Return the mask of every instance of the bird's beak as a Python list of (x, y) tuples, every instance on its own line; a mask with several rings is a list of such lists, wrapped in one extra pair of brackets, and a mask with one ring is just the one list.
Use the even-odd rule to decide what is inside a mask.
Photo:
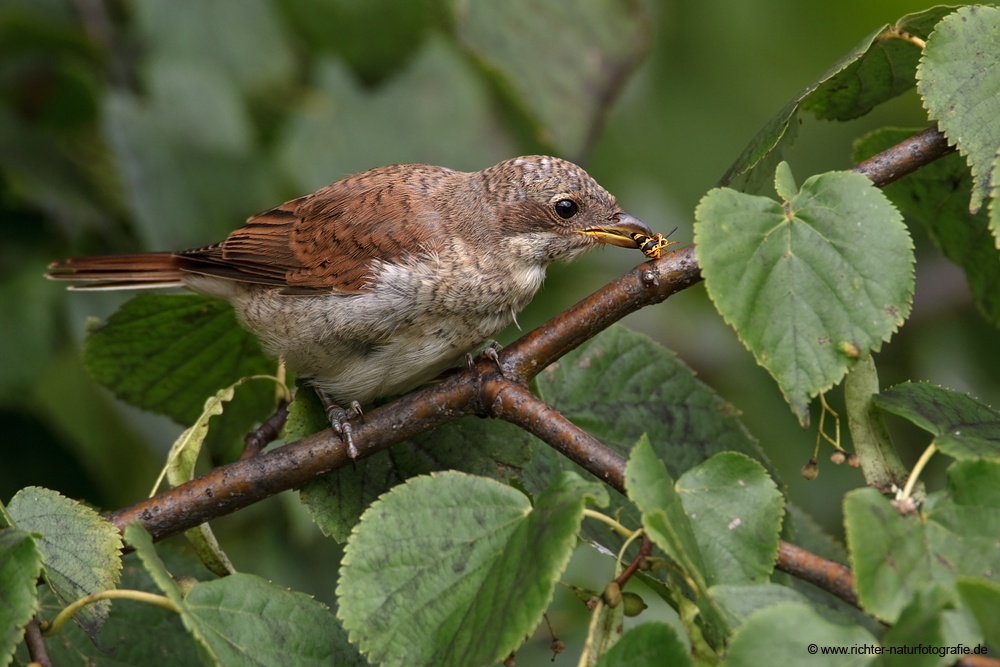
[(638, 219), (624, 212), (620, 212), (614, 216), (611, 224), (600, 227), (581, 230), (581, 233), (591, 236), (599, 242), (629, 248), (640, 248), (641, 244), (635, 239), (635, 235), (641, 235), (641, 238), (648, 238), (654, 235), (648, 227)]

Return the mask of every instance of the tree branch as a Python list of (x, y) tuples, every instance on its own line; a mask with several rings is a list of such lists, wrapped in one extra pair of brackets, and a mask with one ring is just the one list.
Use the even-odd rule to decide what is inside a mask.
[[(354, 427), (354, 440), (361, 458), (382, 451), (402, 441), (468, 414), (489, 414), (517, 424), (530, 431), (618, 490), (624, 490), (624, 459), (569, 422), (558, 411), (538, 400), (526, 388), (527, 382), (549, 364), (631, 312), (662, 301), (701, 280), (693, 245), (639, 266), (499, 352), (498, 365), (484, 358), (476, 362), (475, 367), (448, 377), (369, 412)], [(105, 517), (121, 530), (133, 520), (140, 520), (157, 541), (300, 485), (352, 463), (339, 439), (328, 429), (291, 444), (220, 467), (202, 477)], [(879, 186), (889, 183), (952, 151), (943, 135), (933, 127), (855, 167)], [(846, 567), (813, 556), (783, 541), (776, 567), (817, 584), (856, 605), (852, 579)]]

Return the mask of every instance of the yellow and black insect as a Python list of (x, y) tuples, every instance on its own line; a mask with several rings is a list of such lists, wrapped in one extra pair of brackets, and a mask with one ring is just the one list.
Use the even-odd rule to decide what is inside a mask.
[(675, 241), (669, 241), (661, 234), (656, 234), (652, 237), (646, 235), (639, 232), (631, 234), (632, 239), (637, 243), (640, 250), (648, 257), (654, 259), (659, 259), (663, 249), (672, 244), (678, 243)]

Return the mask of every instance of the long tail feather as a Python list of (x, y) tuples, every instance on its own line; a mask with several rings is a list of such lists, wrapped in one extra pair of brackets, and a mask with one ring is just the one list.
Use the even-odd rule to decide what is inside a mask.
[(69, 289), (88, 290), (110, 290), (143, 289), (181, 286), (184, 273), (181, 269), (182, 259), (171, 252), (86, 257), (70, 259), (63, 262), (53, 263), (48, 268), (53, 270), (45, 276), (51, 280), (80, 281), (93, 284), (73, 286)]

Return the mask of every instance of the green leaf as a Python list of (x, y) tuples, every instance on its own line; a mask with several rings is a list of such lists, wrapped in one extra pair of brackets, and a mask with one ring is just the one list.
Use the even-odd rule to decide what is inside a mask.
[[(499, 3), (488, 0), (470, 0), (455, 4), (455, 30), (458, 41), (479, 63), (510, 102), (528, 117), (536, 139), (559, 154), (579, 159), (589, 151), (610, 103), (644, 56), (650, 42), (649, 19), (642, 4), (623, 0), (597, 0), (581, 4), (572, 0), (509, 0)], [(581, 57), (582, 44), (587, 56)]]
[[(767, 464), (766, 457), (738, 419), (739, 411), (694, 376), (694, 372), (673, 353), (645, 336), (615, 324), (547, 367), (536, 379), (537, 395), (622, 457), (629, 458), (636, 442), (646, 433), (658, 458), (665, 463), (670, 476), (675, 479), (686, 471), (721, 451), (738, 451)], [(563, 470), (585, 471), (549, 446), (534, 447), (531, 463), (523, 469), (523, 483), (533, 493), (538, 493)], [(627, 498), (612, 489), (611, 514), (619, 513), (620, 522), (636, 529), (641, 523), (641, 514)], [(582, 533), (588, 538), (616, 552), (621, 547), (622, 537), (604, 527), (585, 522)]]
[[(120, 558), (121, 540), (115, 527), (101, 518), (95, 511), (54, 491), (38, 487), (28, 487), (19, 491), (8, 504), (8, 512), (20, 530), (40, 534), (34, 539), (44, 558), (46, 579), (63, 606), (90, 594), (115, 588), (120, 576), (121, 564)], [(107, 600), (88, 605), (75, 614), (74, 618), (89, 635), (96, 637), (97, 630), (107, 617), (110, 604)]]
[(787, 162), (783, 161), (776, 167), (775, 178), (775, 189), (779, 197), (786, 201), (793, 199), (798, 193), (798, 187), (796, 183), (790, 167)]
[[(346, 664), (334, 659), (350, 657), (338, 639), (343, 633), (329, 609), (305, 594), (288, 591), (254, 575), (238, 573), (213, 581), (194, 584), (184, 597), (152, 545), (151, 538), (139, 522), (126, 526), (125, 538), (136, 550), (146, 569), (160, 588), (178, 608), (184, 625), (197, 642), (202, 661), (213, 665), (281, 666)], [(360, 664), (356, 658), (350, 664)]]
[(663, 665), (671, 665), (671, 667), (691, 667), (692, 663), (686, 647), (672, 626), (658, 622), (648, 622), (635, 627), (628, 631), (614, 647), (600, 659), (596, 667), (659, 667)]
[(320, 57), (315, 64), (312, 85), (307, 102), (291, 113), (276, 153), (282, 173), (302, 192), (311, 192), (342, 176), (386, 164), (401, 163), (437, 164), (468, 171), (483, 169), (511, 156), (517, 150), (497, 118), (488, 89), (474, 69), (440, 38), (433, 38), (405, 68), (374, 91), (361, 85), (341, 61)]
[(784, 508), (783, 496), (762, 465), (740, 453), (724, 452), (688, 471), (677, 481), (676, 490), (694, 532), (705, 567), (705, 578), (709, 586), (722, 583), (760, 583), (768, 580), (775, 562)]
[(127, 525), (123, 533), (126, 543), (134, 549), (146, 570), (156, 585), (179, 609), (183, 609), (184, 601), (180, 588), (167, 569), (165, 564), (153, 546), (152, 537), (141, 523), (137, 520)]
[(974, 182), (969, 207), (971, 213), (977, 213), (989, 192), (992, 167), (1000, 142), (1000, 97), (996, 94), (1000, 87), (1000, 8), (979, 5), (962, 7), (942, 20), (929, 37), (917, 72), (918, 90), (931, 119), (937, 121), (940, 129), (967, 159), (971, 167)]
[(947, 490), (929, 495), (919, 515), (901, 516), (894, 506), (877, 491), (870, 488), (854, 490), (846, 496), (844, 506), (845, 526), (859, 601), (865, 610), (885, 622), (894, 623), (917, 590), (935, 581), (951, 587), (957, 576), (982, 577), (994, 582), (1000, 581), (1000, 551), (996, 547), (996, 535), (1000, 534), (1000, 463), (988, 461), (958, 461), (949, 468)]
[[(203, 647), (211, 654), (219, 665), (272, 665), (277, 666), (320, 665), (343, 665), (345, 642), (333, 640), (344, 635), (334, 616), (326, 606), (307, 595), (281, 588), (253, 574), (237, 573), (218, 580), (193, 585), (185, 600), (185, 625), (202, 638)], [(361, 665), (364, 661), (356, 654), (350, 664)]]
[[(285, 387), (277, 378), (270, 376), (251, 376), (240, 380), (216, 393), (216, 395), (206, 400), (204, 410), (196, 422), (182, 433), (170, 449), (167, 462), (150, 495), (154, 495), (165, 475), (173, 488), (193, 479), (195, 466), (203, 443), (209, 432), (209, 422), (211, 417), (223, 414), (223, 404), (232, 400), (237, 387), (249, 380), (267, 379)], [(237, 572), (216, 539), (207, 522), (185, 531), (185, 535), (206, 567), (218, 576), (225, 576)]]
[(1000, 606), (1000, 584), (982, 579), (959, 577), (956, 581), (956, 587), (966, 608), (972, 613), (979, 623), (987, 643), (994, 647), (1000, 646), (1000, 626), (997, 622), (996, 613)]
[[(902, 611), (897, 622), (888, 630), (883, 638), (882, 644), (886, 652), (883, 656), (882, 663), (885, 667), (935, 667), (940, 664), (953, 664), (953, 658), (944, 662), (939, 654), (914, 652), (912, 648), (922, 645), (937, 647), (947, 647), (966, 642), (951, 642), (943, 613), (955, 607), (955, 592), (938, 583), (915, 590), (913, 599)], [(893, 648), (906, 650), (903, 654), (890, 653)]]
[(669, 555), (676, 563), (682, 567), (698, 592), (703, 595), (707, 590), (706, 567), (690, 519), (665, 465), (656, 455), (647, 439), (642, 438), (633, 450), (625, 469), (625, 483), (629, 496), (642, 512), (643, 525), (652, 541)]
[(453, 472), (414, 478), (387, 493), (367, 510), (349, 540), (341, 567), (338, 589), (339, 615), (351, 638), (372, 661), (387, 665), (460, 665), (464, 667), (495, 664), (523, 641), (539, 621), (573, 549), (587, 495), (603, 505), (608, 501), (602, 486), (567, 473), (539, 496), (533, 509), (523, 493), (494, 481)]
[(35, 540), (29, 533), (13, 528), (0, 529), (0, 599), (3, 603), (0, 607), (0, 664), (8, 664), (15, 649), (20, 642), (25, 627), (35, 614), (37, 606), (37, 590), (36, 581), (42, 571), (42, 554), (37, 547)]
[(314, 49), (336, 53), (343, 57), (365, 81), (374, 82), (387, 76), (402, 65), (421, 45), (425, 35), (438, 17), (436, 0), (369, 0), (361, 3), (348, 0), (280, 0), (277, 4), (297, 31)]
[[(267, 359), (254, 336), (239, 326), (231, 306), (223, 302), (192, 294), (142, 294), (130, 300), (111, 316), (105, 326), (87, 337), (84, 347), (83, 363), (91, 376), (129, 404), (166, 415), (185, 425), (194, 423), (201, 414), (207, 398), (243, 377), (273, 373), (276, 362)], [(213, 442), (227, 442), (243, 436), (253, 423), (266, 417), (274, 403), (274, 387), (264, 383), (254, 383), (241, 388), (228, 410), (213, 423)]]
[[(538, 448), (540, 444), (533, 436), (516, 426), (502, 421), (467, 416), (398, 444), (389, 450), (358, 461), (356, 465), (336, 471), (302, 486), (300, 490), (300, 498), (323, 533), (341, 542), (345, 541), (365, 510), (381, 495), (409, 478), (441, 470), (454, 470), (493, 478), (503, 482), (530, 460), (532, 447)], [(285, 439), (290, 442), (330, 426), (314, 391), (300, 389), (291, 405)]]
[(914, 284), (912, 242), (898, 212), (866, 177), (849, 172), (831, 172), (808, 178), (794, 199), (783, 203), (722, 188), (711, 191), (703, 198), (696, 211), (695, 241), (708, 293), (727, 322), (731, 324), (760, 364), (772, 374), (803, 427), (809, 424), (808, 403), (811, 397), (832, 387), (868, 350), (877, 350), (909, 314)]
[(808, 605), (792, 602), (785, 602), (764, 609), (750, 616), (744, 624), (738, 628), (728, 648), (725, 667), (756, 667), (769, 664), (791, 665), (796, 664), (807, 664), (813, 667), (860, 667), (871, 663), (876, 656), (827, 654), (820, 649), (861, 646), (877, 646), (878, 642), (869, 632), (856, 625), (842, 625), (826, 620)]
[[(902, 179), (883, 187), (883, 191), (909, 221), (914, 221), (924, 226), (933, 242), (946, 257), (964, 270), (969, 287), (978, 309), (994, 325), (1000, 327), (1000, 252), (990, 231), (990, 217), (984, 209), (974, 215), (969, 213), (968, 204), (972, 189), (972, 176), (964, 159), (957, 153), (939, 159)], [(859, 139), (854, 146), (854, 162), (860, 162), (916, 134), (918, 130), (884, 128)], [(990, 209), (993, 216), (1000, 209), (994, 204)]]
[(903, 417), (935, 436), (933, 444), (944, 453), (959, 459), (970, 459), (979, 458), (1000, 459), (1000, 414), (965, 394), (946, 389), (927, 383), (906, 382), (895, 386), (874, 397), (873, 402), (881, 409)]
[[(802, 102), (802, 108), (814, 112), (819, 119), (846, 121), (866, 114), (876, 106), (910, 89), (915, 83), (915, 74), (922, 51), (918, 45), (896, 36), (890, 30), (879, 33), (863, 55), (852, 62), (846, 63), (846, 67), (824, 82)], [(895, 24), (895, 30), (904, 31), (925, 40), (938, 22), (954, 8), (938, 6), (920, 12), (906, 15)]]
[[(746, 192), (757, 193), (763, 191), (771, 174), (796, 136), (798, 110), (803, 109), (814, 111), (819, 118), (845, 120), (863, 115), (879, 104), (905, 91), (914, 85), (914, 75), (920, 51), (914, 44), (892, 37), (888, 25), (874, 31), (796, 96), (764, 126), (717, 184)], [(906, 15), (897, 22), (895, 28), (925, 38), (935, 23), (948, 12), (949, 8), (935, 7), (919, 13)]]
[[(728, 622), (735, 629), (741, 625), (756, 611), (782, 603), (792, 602), (806, 604), (810, 604), (810, 600), (800, 592), (790, 587), (772, 583), (750, 584), (721, 584), (714, 586), (710, 589), (711, 594), (724, 611)], [(816, 609), (823, 615), (823, 609)]]
[(844, 391), (848, 422), (852, 441), (868, 485), (884, 493), (889, 493), (893, 487), (904, 488), (908, 477), (908, 470), (904, 467), (892, 442), (882, 414), (873, 400), (879, 396), (878, 373), (871, 355), (866, 355), (846, 376)]
[[(99, 649), (82, 630), (73, 624), (64, 625), (56, 637), (46, 643), (49, 656), (56, 667), (81, 664), (116, 667), (189, 667), (200, 664), (195, 642), (186, 630), (179, 615), (160, 606), (125, 599), (115, 600), (107, 620), (101, 627), (99, 641), (115, 651), (111, 656)], [(141, 564), (136, 553), (123, 557), (123, 570), (119, 588), (123, 590), (136, 590), (157, 594), (161, 592)], [(190, 577), (212, 576), (197, 561), (177, 548), (161, 545), (160, 551), (172, 574)], [(59, 608), (51, 594), (43, 593), (43, 612), (50, 620)]]

